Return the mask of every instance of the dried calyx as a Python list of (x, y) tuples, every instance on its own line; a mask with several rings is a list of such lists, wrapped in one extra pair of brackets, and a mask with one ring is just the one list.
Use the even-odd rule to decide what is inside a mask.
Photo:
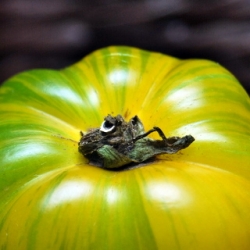
[[(78, 144), (78, 150), (87, 158), (95, 165), (110, 169), (114, 169), (122, 167), (131, 163), (140, 163), (152, 158), (157, 155), (164, 154), (172, 154), (187, 147), (195, 140), (193, 136), (189, 135), (182, 137), (178, 137), (176, 136), (167, 138), (159, 127), (153, 127), (150, 131), (145, 132), (143, 125), (137, 115), (126, 122), (121, 115), (114, 116), (108, 115), (99, 128), (89, 130), (85, 135), (81, 132), (81, 138)], [(148, 137), (152, 132), (157, 132), (161, 138), (161, 140), (155, 140)]]

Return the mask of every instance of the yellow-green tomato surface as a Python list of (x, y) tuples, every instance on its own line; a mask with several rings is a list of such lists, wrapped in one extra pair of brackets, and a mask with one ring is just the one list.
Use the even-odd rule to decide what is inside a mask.
[[(60, 71), (52, 70), (34, 70), (22, 73), (6, 81), (0, 89), (0, 250), (78, 250), (82, 249), (105, 250), (129, 249), (168, 250), (250, 250), (250, 106), (249, 97), (233, 75), (216, 63), (205, 60), (180, 60), (163, 54), (144, 51), (136, 48), (114, 46), (98, 50), (77, 63)], [(167, 136), (184, 136), (190, 133), (196, 140), (189, 147), (174, 155), (161, 155), (156, 161), (120, 171), (109, 171), (89, 164), (87, 159), (78, 152), (78, 143), (81, 131), (85, 132), (91, 128), (99, 127), (107, 114), (116, 115), (121, 114), (127, 120), (136, 115), (143, 121), (146, 131), (155, 126), (160, 127)], [(158, 138), (157, 134), (152, 134), (151, 138)]]

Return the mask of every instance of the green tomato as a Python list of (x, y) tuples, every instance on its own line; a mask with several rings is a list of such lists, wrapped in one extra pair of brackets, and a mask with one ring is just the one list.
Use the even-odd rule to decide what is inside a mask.
[[(250, 106), (249, 97), (232, 74), (216, 63), (205, 60), (181, 60), (165, 55), (128, 47), (109, 47), (94, 52), (79, 62), (62, 70), (35, 70), (24, 72), (6, 81), (0, 89), (0, 156), (1, 160), (0, 175), (0, 249), (8, 250), (81, 249), (108, 250), (124, 249), (215, 250), (250, 250)], [(109, 114), (121, 115), (127, 120), (136, 115), (143, 121), (146, 131), (157, 125), (169, 136), (184, 136), (189, 133), (195, 137), (195, 142), (184, 150), (176, 154), (158, 156), (156, 161), (139, 165), (135, 168), (112, 171), (90, 165), (87, 159), (77, 151), (80, 138), (80, 131), (86, 132), (90, 128), (100, 127), (104, 117)], [(158, 138), (157, 134), (151, 134), (152, 139)]]

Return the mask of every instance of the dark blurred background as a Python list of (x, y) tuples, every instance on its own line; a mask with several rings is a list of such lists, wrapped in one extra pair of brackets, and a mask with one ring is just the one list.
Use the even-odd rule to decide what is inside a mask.
[(128, 45), (161, 52), (181, 58), (207, 58), (218, 62), (234, 73), (250, 94), (250, 0), (1, 0), (0, 9), (0, 82), (20, 71), (33, 68), (52, 68), (57, 69), (70, 65), (94, 50), (109, 45)]

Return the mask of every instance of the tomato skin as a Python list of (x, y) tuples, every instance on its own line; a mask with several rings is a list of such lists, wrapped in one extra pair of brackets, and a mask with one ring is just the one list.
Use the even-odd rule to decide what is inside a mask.
[[(1, 166), (0, 171), (0, 249), (171, 249), (250, 249), (250, 243), (250, 153), (250, 106), (249, 97), (234, 77), (225, 69), (216, 63), (205, 60), (181, 60), (164, 55), (128, 47), (109, 47), (94, 52), (79, 62), (60, 71), (50, 70), (35, 70), (24, 72), (6, 81), (0, 89), (0, 147)], [(155, 162), (141, 165), (137, 168), (120, 171), (110, 171), (89, 165), (86, 159), (77, 150), (80, 132), (95, 127), (99, 127), (106, 114), (123, 115), (127, 120), (135, 115), (139, 116), (147, 130), (157, 125), (169, 136), (183, 136), (191, 133), (196, 139), (190, 147), (175, 155), (163, 155)]]

